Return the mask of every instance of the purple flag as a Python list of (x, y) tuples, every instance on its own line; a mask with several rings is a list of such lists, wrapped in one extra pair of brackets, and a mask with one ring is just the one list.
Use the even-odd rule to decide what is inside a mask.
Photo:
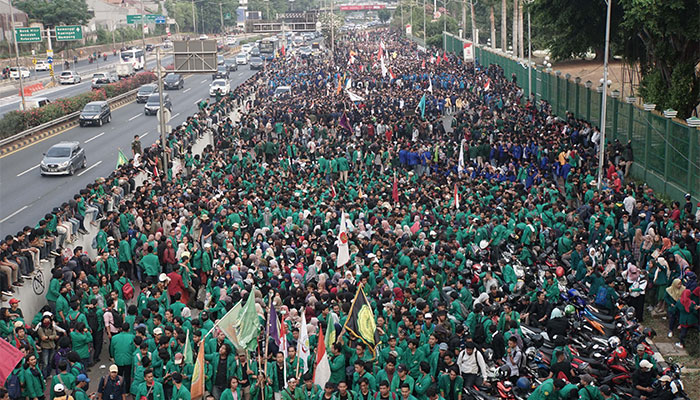
[(352, 129), (350, 123), (350, 122), (345, 112), (342, 115), (339, 120), (339, 125), (343, 128), (347, 130), (352, 133)]
[(276, 345), (279, 347), (280, 343), (281, 343), (279, 329), (278, 320), (274, 306), (271, 306), (270, 309), (268, 324), (268, 335), (274, 340)]

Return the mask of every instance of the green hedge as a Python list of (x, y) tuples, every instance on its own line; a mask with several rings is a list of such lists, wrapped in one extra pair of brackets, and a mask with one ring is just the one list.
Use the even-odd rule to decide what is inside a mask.
[(155, 74), (151, 72), (140, 72), (132, 77), (121, 80), (98, 89), (71, 97), (59, 99), (43, 107), (24, 111), (11, 111), (5, 114), (0, 120), (0, 138), (4, 138), (51, 121), (80, 110), (89, 102), (103, 100), (117, 96), (156, 80)]

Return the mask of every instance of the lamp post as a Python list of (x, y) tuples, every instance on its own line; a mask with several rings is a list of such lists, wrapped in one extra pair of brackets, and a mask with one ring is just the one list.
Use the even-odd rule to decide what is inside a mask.
[(597, 186), (599, 190), (602, 186), (603, 171), (604, 165), (605, 145), (606, 123), (607, 92), (608, 72), (608, 59), (610, 35), (610, 25), (612, 0), (607, 0), (606, 24), (605, 39), (605, 45), (603, 79), (603, 87), (601, 109), (601, 130), (598, 160), (598, 175)]
[(426, 32), (426, 0), (423, 0), (423, 33), (424, 45), (426, 49), (426, 53), (427, 51)]
[(532, 95), (532, 65), (531, 56), (532, 52), (531, 39), (531, 16), (530, 7), (531, 1), (528, 1), (527, 19), (528, 25), (528, 93), (529, 91), (528, 97)]
[(14, 37), (12, 39), (14, 43), (15, 53), (15, 59), (16, 63), (20, 87), (20, 94), (22, 102), (21, 101), (23, 111), (26, 111), (26, 104), (23, 90), (24, 86), (22, 72), (19, 61), (19, 52), (17, 40), (16, 35), (15, 21), (13, 8), (12, 4), (12, 0), (9, 0), (8, 2), (11, 19), (12, 27), (12, 33)]

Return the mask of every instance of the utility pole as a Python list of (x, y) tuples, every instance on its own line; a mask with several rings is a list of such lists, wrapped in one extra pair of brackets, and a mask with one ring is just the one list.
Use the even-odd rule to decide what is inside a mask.
[(223, 35), (224, 31), (224, 24), (222, 7), (222, 3), (220, 1), (219, 3), (220, 13), (220, 18), (221, 32)]
[[(53, 60), (53, 51), (51, 37), (51, 29), (47, 27), (46, 31), (47, 39), (47, 56), (50, 54)], [(53, 66), (53, 61), (50, 65), (50, 71), (51, 82), (53, 83), (55, 82), (55, 78)]]
[(531, 21), (530, 8), (528, 3), (527, 23), (528, 21), (528, 93), (528, 98), (533, 94), (532, 87), (532, 65), (531, 56), (532, 52), (531, 37)]
[(523, 4), (524, 0), (519, 0), (518, 19), (518, 30), (519, 52), (519, 58), (522, 60), (524, 57), (524, 42), (523, 38), (524, 34), (523, 23)]
[(465, 0), (462, 0), (461, 5), (462, 3), (462, 18), (461, 22), (462, 28), (462, 36), (459, 38), (462, 39), (466, 36), (466, 4)]
[(26, 112), (26, 104), (23, 90), (24, 86), (22, 73), (19, 61), (19, 53), (18, 44), (16, 38), (16, 34), (15, 21), (13, 9), (12, 4), (12, 0), (8, 0), (9, 7), (11, 18), (13, 39), (15, 50), (15, 54), (16, 64), (19, 78), (21, 101), (22, 99), (22, 110)]
[(513, 57), (517, 57), (518, 51), (518, 32), (517, 34), (518, 28), (518, 0), (513, 0), (513, 10), (512, 33), (512, 51)]
[(447, 0), (444, 0), (443, 4), (444, 4), (443, 26), (443, 51), (446, 52), (446, 40), (447, 32), (446, 28), (447, 14)]
[(423, 0), (423, 34), (424, 44), (427, 52), (426, 32), (426, 0)]
[(603, 81), (603, 85), (601, 109), (601, 132), (599, 146), (599, 151), (597, 188), (600, 190), (602, 186), (605, 152), (606, 118), (607, 96), (608, 66), (609, 43), (610, 39), (610, 25), (612, 0), (607, 0), (606, 28), (605, 35), (605, 49), (604, 60)]
[(160, 54), (160, 47), (156, 47), (156, 66), (158, 79), (159, 97), (159, 113), (158, 111), (161, 139), (161, 144), (163, 151), (162, 158), (163, 156), (163, 173), (164, 175), (163, 179), (167, 179), (168, 161), (168, 156), (166, 138), (166, 125), (165, 114), (166, 110), (163, 104), (163, 87)]
[(196, 13), (194, 0), (192, 0), (191, 4), (192, 6), (192, 10), (193, 26), (193, 30), (196, 37), (197, 33), (196, 17)]
[(144, 54), (144, 72), (147, 68), (147, 56), (145, 38), (145, 18), (146, 18), (144, 10), (144, 4), (143, 0), (141, 0), (140, 5), (141, 3), (141, 17), (142, 39), (142, 47)]
[(330, 8), (330, 20), (329, 25), (330, 23), (331, 39), (331, 63), (333, 62), (334, 58), (334, 0), (330, 0), (331, 7)]

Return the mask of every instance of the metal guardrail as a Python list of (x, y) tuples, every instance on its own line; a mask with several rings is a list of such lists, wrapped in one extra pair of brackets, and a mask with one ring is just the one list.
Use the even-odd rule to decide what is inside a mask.
[[(80, 115), (81, 111), (77, 111), (54, 120), (45, 123), (0, 140), (0, 146), (3, 146), (12, 142), (51, 128), (74, 119)], [(140, 88), (137, 88), (130, 91), (106, 100), (110, 105), (122, 100), (137, 93)]]

